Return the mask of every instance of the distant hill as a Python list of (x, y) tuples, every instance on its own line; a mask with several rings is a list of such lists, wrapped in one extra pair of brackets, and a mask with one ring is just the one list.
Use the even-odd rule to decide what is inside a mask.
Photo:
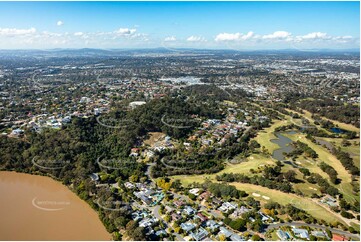
[(127, 56), (150, 55), (156, 56), (157, 55), (220, 55), (224, 54), (245, 55), (293, 55), (297, 56), (312, 55), (331, 55), (335, 54), (338, 55), (342, 54), (353, 55), (359, 55), (360, 51), (359, 49), (306, 49), (305, 50), (297, 49), (264, 50), (244, 50), (222, 49), (203, 49), (181, 48), (170, 49), (161, 47), (159, 48), (127, 49), (95, 49), (91, 48), (73, 49), (52, 49), (42, 50), (38, 49), (20, 50), (0, 50), (0, 56), (17, 57), (93, 57), (98, 57), (102, 56), (106, 57), (117, 56)]

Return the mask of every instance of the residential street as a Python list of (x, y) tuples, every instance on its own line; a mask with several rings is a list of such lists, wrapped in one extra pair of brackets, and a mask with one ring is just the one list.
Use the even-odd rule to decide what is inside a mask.
[(355, 239), (360, 240), (360, 236), (358, 234), (354, 234), (340, 230), (332, 228), (329, 228), (321, 225), (309, 224), (304, 223), (300, 222), (292, 222), (290, 223), (286, 223), (270, 224), (266, 229), (266, 231), (274, 228), (278, 228), (282, 226), (308, 226), (314, 228), (325, 230), (328, 228), (331, 232), (350, 237), (357, 238)]
[[(160, 221), (162, 221), (168, 226), (166, 227), (170, 227), (170, 225), (162, 218), (160, 212), (159, 214), (160, 205), (156, 205), (156, 206), (150, 208), (150, 209), (155, 217)], [(179, 234), (174, 232), (172, 233), (177, 237), (175, 238), (179, 241), (184, 241), (183, 237)]]

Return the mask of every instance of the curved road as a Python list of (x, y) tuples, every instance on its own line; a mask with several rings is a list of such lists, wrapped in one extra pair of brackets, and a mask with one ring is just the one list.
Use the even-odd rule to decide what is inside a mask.
[[(160, 207), (161, 206), (157, 205), (155, 206), (150, 209), (158, 220), (161, 221), (167, 225), (167, 227), (171, 227), (170, 226), (161, 216), (160, 212), (159, 211)], [(172, 233), (174, 234), (177, 239), (177, 241), (184, 241), (183, 237), (179, 234), (175, 232)]]
[(153, 163), (149, 163), (147, 164), (148, 166), (146, 171), (145, 174), (150, 180), (152, 184), (155, 184), (153, 177), (151, 176), (151, 172), (152, 166), (153, 168), (156, 164), (154, 161)]

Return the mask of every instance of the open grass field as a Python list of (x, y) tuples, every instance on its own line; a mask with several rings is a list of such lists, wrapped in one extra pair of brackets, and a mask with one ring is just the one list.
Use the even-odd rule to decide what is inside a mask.
[(212, 180), (215, 181), (215, 179), (216, 175), (220, 175), (224, 173), (233, 173), (250, 174), (250, 169), (258, 170), (257, 169), (258, 167), (262, 168), (261, 167), (267, 164), (270, 165), (274, 164), (274, 162), (271, 158), (261, 154), (254, 154), (247, 158), (247, 161), (237, 164), (233, 164), (227, 163), (226, 168), (223, 170), (217, 173), (208, 175), (186, 175), (172, 176), (172, 179), (179, 179), (182, 181), (183, 185), (188, 185), (194, 182), (204, 183), (205, 179), (207, 178)]
[(265, 165), (272, 165), (276, 163), (271, 158), (261, 154), (254, 154), (249, 157), (248, 157), (246, 162), (244, 162), (237, 164), (233, 164), (227, 163), (227, 164), (226, 168), (218, 173), (217, 174), (229, 173), (233, 172), (234, 173), (250, 173), (250, 169), (258, 170), (257, 169), (257, 168)]
[[(252, 192), (262, 195), (254, 198), (266, 203), (267, 200), (261, 197), (263, 196), (269, 197), (272, 200), (284, 205), (290, 203), (299, 208), (307, 211), (316, 218), (325, 220), (329, 222), (339, 221), (344, 223), (346, 220), (339, 215), (324, 207), (318, 204), (317, 201), (310, 198), (313, 193), (320, 194), (318, 186), (307, 182), (294, 184), (294, 188), (300, 190), (306, 197), (298, 196), (294, 194), (289, 194), (259, 186), (250, 184), (230, 183), (238, 188), (236, 189), (244, 190), (252, 196)], [(319, 174), (329, 180), (329, 176), (318, 167), (318, 164), (323, 161), (332, 166), (338, 173), (338, 177), (342, 180), (341, 184), (336, 186), (344, 196), (348, 202), (353, 202), (360, 199), (352, 193), (351, 176), (338, 159), (325, 148), (320, 145), (315, 144), (306, 138), (304, 134), (297, 133), (295, 134), (283, 134), (294, 141), (299, 140), (305, 143), (317, 152), (319, 158), (314, 160), (300, 156), (295, 162), (303, 167), (307, 168), (312, 172)], [(274, 160), (270, 157), (262, 154), (252, 154), (246, 161), (238, 164), (233, 164), (227, 163), (226, 168), (218, 173), (209, 175), (179, 176), (173, 176), (172, 179), (179, 179), (185, 187), (194, 182), (202, 183), (207, 179), (216, 183), (215, 176), (225, 173), (235, 173), (250, 174), (250, 169), (256, 170), (267, 164), (270, 165), (274, 164)], [(289, 116), (285, 115), (286, 120), (274, 120), (272, 125), (264, 130), (259, 132), (255, 139), (260, 145), (265, 147), (271, 153), (280, 146), (270, 141), (276, 138), (273, 132), (278, 127), (291, 124), (295, 121)], [(357, 140), (350, 141), (353, 145), (344, 149), (352, 154), (358, 163), (360, 159), (359, 140)], [(299, 179), (302, 179), (302, 175), (298, 169), (286, 164), (283, 169), (284, 171), (291, 169), (295, 170)], [(359, 132), (358, 128), (345, 124), (340, 125), (336, 122), (341, 128)], [(333, 141), (338, 145), (343, 139), (324, 139), (330, 142)], [(305, 111), (307, 118), (313, 122), (310, 112)]]
[(161, 132), (149, 132), (149, 138), (146, 140), (144, 140), (144, 144), (151, 146), (155, 144), (154, 143), (158, 142), (160, 140), (165, 139), (163, 138), (167, 135)]
[(342, 147), (341, 150), (342, 150), (349, 153), (354, 162), (355, 166), (358, 166), (356, 167), (360, 168), (360, 146), (358, 145), (351, 145), (353, 146), (346, 147)]
[[(321, 117), (324, 119), (328, 120), (332, 122), (340, 128), (343, 129), (351, 131), (354, 131), (360, 134), (360, 129), (350, 124), (343, 123), (338, 121), (329, 119), (325, 117)], [(306, 110), (303, 110), (304, 114), (303, 115), (308, 118), (308, 119), (313, 120), (311, 117), (312, 115), (313, 114)]]
[(322, 138), (325, 140), (329, 142), (334, 146), (339, 147), (341, 147), (341, 150), (345, 152), (348, 152), (353, 159), (356, 166), (360, 168), (360, 139), (355, 139), (349, 140), (352, 146), (344, 147), (341, 145), (342, 139), (340, 138)]
[(305, 196), (309, 197), (313, 194), (321, 195), (321, 193), (317, 185), (306, 182), (307, 183), (302, 183), (296, 184), (293, 186), (295, 190), (300, 190)]
[[(354, 159), (356, 167), (360, 167), (360, 140), (358, 139), (353, 139), (355, 140), (350, 140), (352, 144), (351, 146), (347, 147), (342, 147), (342, 150), (350, 153), (351, 157)], [(360, 129), (352, 125), (343, 123), (333, 120), (328, 119), (336, 124), (341, 128), (347, 130), (354, 131), (360, 134)], [(336, 146), (337, 146), (341, 147), (341, 143), (342, 139), (340, 138), (321, 138), (331, 143), (335, 142)], [(311, 116), (313, 115), (309, 112), (305, 110), (303, 110), (304, 112), (303, 116), (308, 119), (312, 124), (314, 121)], [(302, 120), (298, 119), (293, 119), (294, 123), (298, 125), (300, 125)], [(295, 112), (295, 111), (289, 109), (285, 109), (288, 111)], [(330, 131), (323, 129), (324, 130), (328, 133), (332, 133)]]
[(180, 175), (169, 177), (173, 180), (175, 180), (179, 179), (184, 187), (186, 187), (191, 184), (195, 182), (198, 183), (203, 183), (206, 179), (210, 179), (211, 181), (215, 181), (215, 175), (213, 174), (211, 175)]
[[(282, 172), (284, 173), (290, 170), (292, 170), (296, 172), (296, 178), (301, 181), (304, 181), (302, 182), (293, 184), (294, 189), (296, 190), (300, 190), (304, 195), (304, 196), (311, 197), (312, 194), (322, 195), (317, 184), (312, 184), (303, 179), (303, 175), (299, 170), (298, 168), (295, 168), (290, 165), (286, 165), (282, 167)], [(327, 177), (324, 178), (328, 178), (328, 176), (329, 175), (325, 174)]]
[[(343, 123), (335, 120), (332, 120), (322, 116), (323, 119), (328, 120), (332, 122), (337, 126), (342, 129), (351, 131), (355, 131), (356, 133), (360, 134), (360, 129), (350, 124)], [(314, 123), (314, 119), (312, 117), (312, 113), (306, 110), (303, 110), (304, 113), (302, 114), (290, 109), (286, 109), (287, 111), (297, 113), (301, 115), (305, 118), (309, 120), (312, 125)], [(297, 125), (302, 125), (301, 120), (302, 119), (292, 119), (293, 123)], [(318, 127), (318, 128), (323, 130), (330, 134), (332, 134), (333, 133), (328, 130), (324, 129), (320, 127)]]
[[(308, 168), (311, 172), (319, 174), (324, 178), (329, 179), (329, 176), (318, 167), (319, 162), (323, 161), (335, 168), (338, 173), (338, 177), (342, 180), (341, 184), (336, 186), (345, 196), (346, 200), (352, 202), (359, 198), (353, 195), (352, 191), (352, 187), (350, 184), (351, 180), (351, 176), (345, 169), (336, 157), (329, 153), (329, 151), (323, 147), (315, 144), (305, 138), (305, 135), (297, 133), (298, 134), (283, 134), (294, 141), (299, 140), (307, 144), (319, 154), (319, 158), (315, 161), (300, 156), (296, 161), (303, 167)], [(267, 164), (271, 165), (275, 163), (271, 158), (261, 154), (254, 154), (247, 158), (247, 161), (239, 164), (233, 164), (227, 163), (226, 168), (218, 173), (209, 175), (181, 176), (174, 176), (173, 179), (179, 179), (186, 185), (196, 182), (203, 183), (206, 177), (214, 181), (216, 176), (225, 173), (237, 173), (250, 174), (250, 169), (258, 170), (256, 169)], [(291, 124), (291, 116), (285, 116), (287, 120), (275, 120), (272, 125), (259, 133), (255, 139), (261, 146), (265, 146), (270, 152), (280, 147), (269, 140), (276, 138), (273, 133), (276, 127)], [(295, 184), (295, 188), (301, 190), (304, 194), (309, 196), (313, 193), (319, 193), (315, 190), (309, 188), (311, 187), (317, 189), (317, 186), (307, 183)], [(284, 170), (292, 169), (299, 173), (298, 170), (286, 164)], [(355, 153), (357, 148), (353, 147)]]
[(278, 241), (279, 239), (279, 238), (277, 234), (277, 230), (276, 230), (271, 233), (271, 237), (272, 241)]
[[(238, 189), (247, 192), (251, 197), (253, 193), (259, 194), (261, 196), (253, 196), (256, 200), (260, 200), (263, 204), (269, 201), (274, 201), (279, 203), (283, 205), (291, 204), (296, 207), (305, 210), (313, 216), (318, 219), (322, 219), (330, 223), (338, 221), (339, 222), (344, 223), (343, 219), (338, 216), (317, 203), (316, 201), (309, 198), (298, 196), (294, 194), (285, 193), (277, 190), (269, 189), (265, 187), (250, 184), (238, 183), (234, 182), (229, 184), (234, 186)], [(179, 179), (182, 183), (184, 187), (194, 182), (202, 183), (206, 178), (210, 178), (215, 182), (210, 176), (204, 175), (198, 176), (175, 176), (171, 179)], [(262, 196), (268, 197), (268, 199), (263, 198)]]
[(300, 141), (307, 144), (310, 147), (314, 150), (315, 150), (319, 157), (318, 160), (323, 161), (330, 165), (337, 171), (339, 175), (338, 175), (343, 181), (344, 182), (350, 182), (351, 180), (351, 176), (346, 170), (338, 159), (333, 155), (325, 148), (319, 145), (312, 143), (310, 140), (306, 139), (305, 134), (301, 134), (297, 133), (299, 134), (286, 134), (284, 135), (295, 141), (299, 140)]
[(310, 172), (318, 174), (322, 176), (323, 178), (328, 179), (330, 179), (329, 178), (328, 174), (322, 171), (318, 165), (320, 161), (318, 160), (315, 161), (311, 159), (301, 156), (296, 160), (301, 166), (310, 170)]
[(253, 139), (256, 141), (261, 145), (261, 148), (263, 146), (268, 150), (271, 155), (273, 151), (279, 148), (279, 146), (271, 141), (272, 139), (276, 139), (277, 138), (274, 134), (275, 128), (282, 126), (291, 124), (291, 119), (288, 115), (286, 120), (273, 120), (273, 124), (269, 127), (259, 132), (257, 136)]
[(360, 225), (352, 222), (349, 224), (357, 231), (358, 231), (359, 234), (360, 232)]
[[(312, 143), (310, 140), (306, 139), (305, 135), (301, 134), (287, 134), (284, 136), (286, 136), (295, 141), (299, 140), (304, 143), (305, 143), (314, 150), (315, 150), (319, 156), (320, 157), (316, 160), (320, 162), (323, 161), (331, 166), (338, 172), (338, 176), (341, 180), (341, 184), (335, 186), (340, 189), (340, 192), (344, 194), (347, 201), (352, 202), (359, 198), (358, 196), (354, 196), (352, 192), (351, 180), (351, 176), (348, 172), (343, 166), (340, 161), (325, 148), (319, 145)], [(319, 169), (315, 163), (314, 168), (315, 169)]]
[[(334, 221), (344, 222), (341, 220), (334, 216), (334, 214), (327, 210), (323, 207), (317, 204), (315, 201), (308, 198), (301, 197), (294, 194), (290, 194), (256, 185), (239, 183), (229, 183), (237, 188), (237, 189), (245, 191), (252, 197), (252, 193), (256, 193), (261, 195), (261, 197), (257, 197), (253, 196), (256, 199), (266, 201), (274, 201), (279, 203), (283, 205), (291, 204), (296, 207), (302, 209), (306, 211), (313, 216), (318, 219), (322, 219), (328, 222), (336, 222)], [(271, 198), (268, 200), (263, 199), (262, 196)]]
[[(305, 135), (301, 134), (295, 134), (293, 135), (287, 134), (284, 135), (290, 138), (295, 141), (299, 139), (301, 141), (307, 144), (319, 154), (318, 162), (323, 161), (335, 168), (338, 173), (338, 177), (342, 180), (341, 184), (335, 186), (345, 195), (345, 199), (349, 202), (353, 202), (356, 200), (360, 200), (359, 196), (355, 196), (352, 191), (351, 180), (351, 176), (338, 159), (333, 155), (325, 148), (319, 145), (313, 143), (305, 138)], [(350, 153), (355, 162), (356, 166), (360, 167), (360, 159), (359, 138), (351, 141), (352, 145), (349, 147), (342, 147), (343, 150)], [(309, 169), (312, 172), (317, 173), (321, 175), (326, 178), (328, 178), (328, 175), (322, 171), (316, 164), (309, 163), (305, 163), (304, 167)], [(339, 122), (338, 121), (330, 120), (339, 126), (340, 128), (357, 132), (359, 135), (360, 129), (352, 125)], [(322, 138), (330, 143), (335, 142), (336, 146), (341, 146), (342, 138)], [(312, 115), (309, 111), (304, 110), (304, 116), (313, 122)], [(357, 144), (354, 144), (355, 140)], [(300, 161), (300, 157), (298, 160)]]
[[(286, 110), (290, 112), (297, 113), (302, 117), (306, 119), (310, 122), (310, 125), (314, 125), (314, 119), (312, 119), (311, 115), (312, 115), (309, 111), (306, 115), (299, 112), (293, 111), (295, 110), (287, 109), (286, 107)], [(292, 123), (294, 124), (302, 127), (304, 124), (302, 122), (301, 118), (291, 118)], [(332, 134), (333, 133), (329, 130), (325, 129), (320, 126), (317, 127), (317, 128), (324, 131), (328, 134)], [(308, 111), (303, 110), (306, 112)]]

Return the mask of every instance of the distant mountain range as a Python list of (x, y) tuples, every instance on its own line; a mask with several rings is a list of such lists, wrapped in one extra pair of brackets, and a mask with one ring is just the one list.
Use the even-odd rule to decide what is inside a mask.
[(181, 48), (168, 49), (166, 48), (155, 48), (133, 49), (103, 49), (83, 48), (81, 49), (50, 49), (44, 50), (32, 49), (26, 50), (22, 49), (16, 50), (0, 50), (0, 55), (5, 56), (24, 56), (63, 57), (73, 57), (80, 56), (78, 57), (95, 56), (123, 56), (146, 55), (186, 55), (195, 54), (199, 55), (222, 54), (242, 54), (253, 55), (286, 54), (294, 54), (298, 55), (311, 54), (333, 54), (360, 54), (360, 49), (307, 49), (303, 50), (299, 49), (290, 49), (268, 50), (245, 50), (223, 49), (203, 49)]

